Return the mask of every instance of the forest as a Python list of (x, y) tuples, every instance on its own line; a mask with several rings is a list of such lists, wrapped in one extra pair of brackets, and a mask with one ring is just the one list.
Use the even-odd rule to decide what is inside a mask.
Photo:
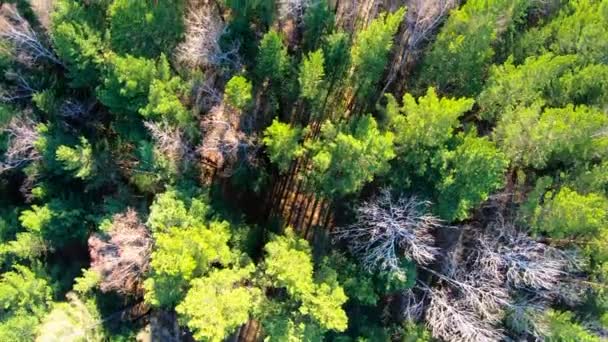
[(512, 341), (595, 342), (608, 340), (608, 0), (0, 0), (0, 341), (68, 341), (351, 342)]

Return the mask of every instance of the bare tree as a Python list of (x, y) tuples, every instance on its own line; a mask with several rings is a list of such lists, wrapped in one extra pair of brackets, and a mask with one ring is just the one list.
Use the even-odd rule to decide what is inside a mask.
[(8, 140), (4, 161), (0, 163), (0, 174), (4, 171), (22, 166), (27, 163), (41, 159), (41, 155), (35, 145), (40, 137), (40, 134), (37, 129), (37, 123), (26, 116), (17, 116), (12, 118), (7, 127), (2, 130), (7, 134)]
[(0, 101), (5, 102), (12, 102), (17, 101), (23, 99), (27, 99), (31, 98), (36, 91), (27, 78), (20, 74), (13, 71), (6, 71), (5, 74), (5, 79), (12, 82), (13, 86), (8, 88), (4, 85), (0, 85)]
[(147, 121), (143, 123), (154, 139), (157, 150), (163, 155), (167, 157), (178, 167), (180, 163), (190, 161), (193, 157), (192, 149), (184, 138), (182, 130), (178, 127), (172, 127), (168, 124), (164, 123), (158, 123)]
[(57, 57), (52, 50), (46, 47), (41, 38), (32, 28), (28, 22), (23, 18), (17, 10), (14, 5), (4, 4), (0, 9), (0, 39), (10, 42), (14, 48), (14, 53), (19, 61), (27, 65), (32, 65), (41, 60), (46, 60), (58, 65), (63, 65), (61, 61)]
[(112, 225), (108, 233), (109, 238), (98, 234), (93, 235), (88, 239), (89, 250), (91, 257), (91, 268), (100, 274), (102, 278), (100, 285), (100, 289), (105, 292), (110, 291), (126, 294), (139, 293), (144, 272), (148, 270), (152, 243), (152, 239), (148, 230), (139, 219), (137, 213), (132, 209), (128, 209), (125, 213), (114, 215)]
[(296, 23), (299, 24), (302, 22), (302, 18), (306, 9), (311, 5), (312, 0), (279, 0), (277, 3), (278, 11), (280, 20), (283, 21), (291, 19)]
[(255, 158), (257, 145), (255, 140), (255, 136), (246, 133), (240, 129), (241, 123), (241, 119), (236, 111), (221, 104), (213, 107), (211, 111), (204, 116), (201, 122), (203, 134), (203, 140), (201, 145), (197, 149), (202, 158), (216, 167), (220, 171), (222, 176), (230, 176), (239, 162), (247, 162), (251, 164), (255, 162)]
[(437, 0), (433, 1), (423, 0), (410, 0), (408, 3), (408, 9), (406, 17), (406, 26), (397, 45), (386, 81), (380, 95), (384, 94), (397, 77), (398, 73), (401, 72), (409, 57), (418, 53), (421, 49), (423, 43), (429, 40), (431, 36), (447, 16), (450, 10), (454, 8), (459, 4), (460, 0)]
[(215, 7), (208, 3), (204, 4), (199, 4), (195, 2), (190, 6), (186, 19), (186, 32), (184, 41), (177, 48), (176, 57), (179, 62), (189, 67), (216, 67), (220, 65), (225, 65), (234, 69), (241, 69), (241, 62), (238, 53), (239, 47), (237, 42), (224, 51), (220, 45), (221, 36), (226, 32), (226, 27)]
[(427, 288), (430, 298), (430, 302), (425, 317), (428, 325), (431, 329), (434, 337), (443, 339), (447, 341), (498, 341), (502, 339), (503, 335), (502, 331), (486, 320), (482, 317), (471, 307), (467, 301), (460, 298), (454, 292), (455, 290), (449, 287), (441, 287), (437, 288)]
[(359, 206), (356, 210), (356, 223), (340, 228), (334, 233), (335, 239), (346, 241), (352, 253), (361, 257), (363, 266), (369, 270), (399, 270), (401, 257), (405, 257), (422, 265), (428, 264), (434, 260), (438, 252), (433, 234), (433, 230), (442, 226), (441, 220), (427, 213), (428, 202), (418, 200), (414, 197), (402, 197), (393, 200), (389, 189), (383, 189), (376, 198)]

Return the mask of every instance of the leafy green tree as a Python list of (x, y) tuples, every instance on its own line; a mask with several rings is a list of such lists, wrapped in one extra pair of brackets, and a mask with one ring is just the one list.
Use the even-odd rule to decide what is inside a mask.
[(301, 97), (310, 101), (314, 101), (319, 98), (319, 96), (323, 87), (323, 83), (325, 75), (324, 68), (324, 56), (322, 50), (318, 50), (308, 54), (301, 62), (298, 80), (300, 85)]
[(73, 87), (90, 87), (95, 86), (99, 78), (100, 68), (103, 60), (101, 55), (101, 51), (104, 46), (102, 39), (102, 34), (89, 24), (86, 12), (78, 2), (70, 1), (58, 1), (55, 10), (52, 15), (52, 27), (51, 38), (57, 54), (65, 64), (68, 70), (68, 76), (71, 80), (69, 84)]
[(147, 105), (151, 85), (157, 77), (157, 68), (156, 63), (152, 60), (130, 56), (123, 57), (116, 55), (110, 55), (107, 61), (108, 65), (105, 74), (102, 79), (102, 84), (98, 91), (98, 99), (114, 113), (121, 114), (127, 114), (136, 113)]
[(250, 106), (253, 98), (252, 93), (252, 84), (243, 76), (238, 75), (231, 78), (226, 85), (224, 94), (225, 100), (228, 104), (235, 108), (239, 110), (244, 110)]
[(271, 162), (276, 164), (278, 168), (281, 172), (286, 172), (294, 159), (302, 155), (304, 150), (300, 143), (300, 139), (302, 138), (302, 130), (298, 127), (293, 127), (288, 124), (280, 122), (276, 119), (274, 119), (272, 124), (264, 132), (264, 136), (263, 141), (268, 150), (269, 157)]
[(141, 1), (129, 0), (115, 0), (108, 9), (110, 42), (113, 50), (122, 54), (130, 54), (135, 56), (151, 58), (158, 57), (161, 53), (170, 54), (182, 37), (184, 29), (183, 16), (184, 4), (183, 0), (167, 0), (163, 1), (145, 0)]
[(184, 128), (188, 128), (192, 126), (194, 121), (191, 113), (183, 104), (181, 100), (187, 91), (187, 86), (179, 76), (171, 77), (169, 63), (163, 54), (160, 59), (157, 65), (157, 78), (153, 80), (149, 86), (149, 91), (147, 105), (138, 111), (144, 118), (159, 121), (165, 121), (171, 124)]
[(320, 0), (318, 1), (314, 1), (306, 10), (303, 19), (304, 31), (302, 41), (304, 51), (312, 51), (317, 49), (322, 38), (328, 33), (329, 33), (334, 25), (335, 18), (333, 13), (330, 9), (327, 0)]
[(602, 132), (608, 123), (608, 118), (599, 110), (591, 107), (581, 106), (576, 107), (569, 105), (563, 108), (548, 108), (541, 112), (539, 105), (528, 108), (521, 108), (505, 113), (495, 131), (495, 137), (502, 149), (516, 165), (538, 169), (543, 169), (550, 166), (582, 164), (605, 155), (608, 139)]
[(328, 121), (323, 126), (321, 130), (321, 138), (315, 142), (310, 142), (305, 146), (307, 151), (311, 156), (312, 168), (306, 175), (313, 189), (322, 195), (330, 198), (343, 196), (356, 193), (368, 182), (372, 181), (374, 177), (389, 170), (389, 162), (395, 155), (393, 148), (393, 133), (380, 131), (375, 119), (368, 114), (353, 120), (348, 124), (337, 127)]
[(259, 80), (262, 81), (268, 79), (272, 82), (281, 82), (286, 75), (290, 66), (290, 60), (287, 53), (287, 49), (283, 42), (281, 35), (276, 30), (272, 29), (265, 34), (260, 42), (259, 50), (256, 60), (255, 73)]
[(532, 28), (523, 34), (517, 47), (514, 51), (516, 57), (520, 61), (529, 56), (543, 54), (549, 52), (562, 55), (569, 54), (574, 54), (588, 61), (599, 62), (606, 60), (608, 48), (607, 42), (603, 39), (608, 33), (608, 19), (606, 15), (608, 6), (604, 1), (582, 0), (567, 2), (558, 15), (546, 25)]
[(214, 341), (222, 341), (237, 328), (249, 319), (250, 314), (261, 294), (259, 289), (246, 286), (244, 282), (250, 277), (254, 269), (253, 265), (242, 269), (226, 269), (212, 271), (207, 277), (194, 279), (191, 283), (191, 288), (184, 299), (176, 308), (181, 320), (194, 332), (194, 336), (197, 340)]
[(265, 245), (264, 276), (271, 287), (285, 290), (289, 297), (288, 301), (278, 302), (271, 299), (262, 304), (262, 323), (272, 341), (298, 337), (307, 334), (318, 336), (327, 330), (344, 331), (347, 326), (347, 316), (341, 306), (346, 302), (347, 298), (337, 280), (336, 272), (324, 272), (315, 278), (310, 246), (307, 241), (296, 237), (291, 229), (287, 229), (285, 236), (275, 236)]
[(71, 292), (66, 295), (68, 302), (55, 303), (52, 309), (44, 318), (40, 326), (36, 341), (45, 342), (60, 341), (100, 341), (104, 339), (103, 327), (99, 323), (101, 316), (96, 304), (93, 300), (84, 301), (77, 297), (75, 293)]
[(429, 53), (425, 56), (420, 74), (420, 84), (424, 87), (434, 85), (443, 93), (449, 92), (458, 96), (474, 96), (481, 91), (486, 72), (494, 56), (494, 46), (507, 29), (525, 15), (530, 3), (524, 0), (511, 1), (507, 0), (475, 0), (466, 2), (461, 8), (453, 10), (431, 46)]
[(51, 289), (46, 280), (39, 277), (26, 267), (19, 265), (13, 265), (14, 270), (2, 274), (0, 281), (0, 338), (5, 341), (11, 341), (34, 340), (38, 324), (49, 308), (52, 298), (52, 294)]
[(56, 152), (56, 159), (61, 162), (65, 171), (72, 172), (76, 178), (85, 179), (90, 178), (93, 174), (95, 169), (92, 147), (86, 138), (81, 137), (80, 144), (74, 148), (63, 145), (59, 146)]
[(574, 191), (567, 187), (563, 187), (555, 195), (551, 192), (544, 195), (545, 199), (543, 205), (536, 209), (532, 223), (533, 228), (539, 231), (544, 232), (555, 238), (564, 238), (572, 236), (595, 236), (608, 227), (608, 200), (604, 197), (600, 195), (592, 193), (587, 195), (582, 195)]
[(441, 217), (449, 221), (462, 220), (468, 218), (469, 210), (476, 207), (488, 198), (491, 192), (500, 189), (504, 183), (504, 174), (508, 165), (508, 161), (505, 155), (490, 141), (486, 137), (482, 138), (477, 137), (473, 134), (467, 134), (455, 150), (451, 151), (445, 151), (442, 156), (443, 160), (443, 165), (440, 172), (442, 181), (436, 185), (437, 194), (437, 210)]
[(84, 241), (88, 233), (87, 227), (83, 220), (82, 216), (83, 212), (80, 206), (72, 200), (68, 201), (55, 198), (43, 206), (32, 205), (30, 209), (24, 210), (19, 217), (22, 226), (29, 232), (44, 239), (52, 248), (60, 248), (71, 243)]
[(368, 100), (373, 93), (377, 84), (380, 80), (389, 57), (389, 53), (393, 44), (393, 39), (406, 12), (406, 8), (403, 7), (393, 13), (384, 13), (380, 15), (375, 19), (363, 30), (359, 32), (355, 38), (351, 51), (351, 57), (353, 69), (353, 85), (356, 89), (356, 97), (359, 101)]
[(210, 272), (215, 265), (222, 265), (227, 266), (236, 261), (235, 256), (228, 245), (230, 238), (230, 228), (228, 222), (222, 221), (207, 221), (205, 218), (207, 207), (200, 199), (192, 200), (187, 210), (185, 203), (177, 197), (177, 192), (171, 190), (158, 196), (152, 206), (148, 223), (152, 230), (155, 241), (155, 245), (150, 263), (152, 271), (149, 278), (144, 282), (146, 302), (152, 305), (168, 308), (172, 307), (181, 301), (192, 279), (204, 276)]
[(546, 327), (544, 333), (546, 341), (555, 342), (572, 342), (576, 341), (585, 342), (598, 342), (602, 340), (599, 337), (592, 334), (581, 325), (575, 321), (572, 312), (566, 311), (562, 311), (562, 312), (550, 309), (544, 313), (541, 319)]
[(406, 93), (403, 97), (403, 103), (401, 107), (391, 95), (387, 95), (388, 101), (385, 117), (386, 126), (395, 134), (395, 151), (397, 156), (392, 164), (391, 179), (394, 187), (398, 189), (407, 189), (415, 183), (420, 185), (424, 183), (431, 184), (437, 179), (437, 171), (442, 161), (440, 156), (454, 136), (454, 132), (460, 127), (460, 117), (472, 108), (474, 101), (466, 98), (453, 99), (445, 97), (439, 98), (433, 88), (428, 88), (426, 95), (416, 99), (411, 95)]
[(336, 82), (343, 77), (349, 67), (351, 62), (350, 57), (350, 40), (348, 34), (344, 32), (335, 32), (325, 37), (322, 41), (322, 47), (324, 58), (324, 71), (329, 84), (328, 90), (331, 91)]

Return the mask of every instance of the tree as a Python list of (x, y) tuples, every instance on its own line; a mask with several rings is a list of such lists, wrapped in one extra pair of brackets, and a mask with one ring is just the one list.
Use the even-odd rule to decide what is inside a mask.
[[(261, 294), (260, 290), (243, 284), (250, 276), (254, 269), (253, 264), (241, 269), (226, 269), (212, 271), (207, 277), (194, 279), (191, 283), (191, 288), (182, 302), (175, 309), (180, 316), (180, 320), (194, 332), (194, 336), (197, 340), (216, 341), (222, 341), (237, 328), (248, 320)], [(200, 305), (205, 302), (204, 306)]]
[(74, 148), (63, 145), (59, 146), (56, 152), (56, 159), (61, 162), (65, 171), (72, 172), (76, 178), (85, 179), (90, 178), (95, 171), (92, 147), (86, 138), (81, 137), (80, 141), (80, 145)]
[(313, 102), (319, 98), (322, 90), (325, 75), (324, 68), (324, 56), (322, 50), (318, 50), (308, 54), (302, 61), (300, 65), (300, 70), (298, 79), (300, 86), (301, 97), (310, 101)]
[(602, 339), (587, 331), (582, 325), (574, 321), (574, 318), (572, 312), (566, 311), (549, 310), (541, 317), (541, 321), (544, 326), (543, 329), (544, 336), (547, 341), (556, 342), (576, 341), (587, 342), (598, 342)]
[(14, 5), (8, 4), (3, 4), (0, 8), (0, 38), (12, 45), (14, 49), (13, 54), (17, 60), (26, 65), (33, 65), (39, 62), (44, 61), (59, 65), (63, 64), (57, 57), (52, 50), (45, 45), (39, 35), (21, 15)]
[(4, 340), (33, 340), (36, 332), (36, 328), (48, 309), (52, 299), (51, 289), (46, 280), (38, 276), (25, 266), (17, 265), (13, 265), (13, 271), (3, 273), (0, 282), (0, 306), (2, 307), (0, 319), (0, 337)]
[(331, 10), (327, 1), (325, 0), (321, 0), (317, 1), (313, 1), (308, 7), (305, 12), (302, 20), (303, 22), (304, 29), (302, 41), (304, 51), (312, 51), (318, 48), (322, 38), (332, 30), (335, 21), (334, 14)]
[(608, 120), (604, 113), (592, 107), (569, 105), (563, 108), (549, 108), (542, 110), (537, 106), (515, 110), (506, 113), (499, 122), (495, 131), (496, 139), (503, 150), (515, 164), (526, 167), (532, 167), (539, 170), (558, 165), (580, 165), (595, 159), (603, 157), (608, 143), (608, 139), (604, 133)]
[(500, 189), (504, 183), (504, 174), (508, 165), (508, 160), (504, 154), (486, 137), (482, 138), (470, 133), (465, 136), (462, 141), (454, 151), (445, 151), (442, 156), (443, 160), (443, 166), (440, 172), (441, 181), (436, 185), (437, 197), (437, 211), (441, 217), (449, 221), (464, 220), (469, 216), (469, 210), (476, 207), (488, 198), (491, 192)]
[(5, 156), (4, 161), (0, 163), (0, 173), (10, 169), (20, 167), (26, 164), (40, 160), (42, 156), (40, 152), (37, 148), (37, 143), (41, 135), (39, 127), (35, 121), (28, 117), (24, 116), (14, 116), (2, 131), (7, 134), (7, 147), (5, 151)]
[(453, 137), (455, 131), (460, 125), (459, 118), (473, 107), (473, 99), (461, 98), (457, 99), (437, 96), (434, 88), (429, 88), (425, 96), (421, 96), (417, 99), (407, 93), (403, 95), (403, 104), (400, 108), (398, 103), (391, 95), (387, 95), (388, 103), (386, 109), (386, 124), (395, 135), (395, 149), (397, 157), (393, 163), (393, 169), (391, 173), (392, 182), (397, 189), (403, 189), (423, 182), (432, 184), (435, 180), (436, 172), (442, 151), (446, 150), (448, 144)]
[(36, 341), (43, 342), (50, 342), (59, 340), (64, 341), (78, 341), (85, 340), (92, 341), (103, 340), (104, 335), (99, 323), (101, 319), (99, 311), (94, 302), (90, 301), (84, 302), (71, 292), (66, 295), (68, 302), (57, 303), (53, 305), (53, 309), (45, 316), (43, 321), (40, 326)]
[(422, 265), (426, 265), (434, 261), (438, 253), (438, 249), (435, 245), (434, 230), (442, 226), (441, 221), (429, 214), (425, 213), (429, 204), (414, 197), (393, 198), (389, 189), (383, 189), (378, 197), (371, 201), (365, 202), (356, 208), (356, 222), (341, 228), (334, 233), (335, 238), (346, 242), (353, 254), (359, 256), (364, 268), (370, 271), (378, 271), (401, 272), (401, 261), (403, 257)]
[(133, 209), (128, 209), (125, 213), (114, 215), (111, 227), (107, 233), (108, 237), (98, 234), (92, 235), (88, 240), (89, 252), (91, 256), (91, 269), (101, 275), (100, 288), (103, 292), (114, 291), (124, 294), (136, 293), (140, 292), (144, 273), (148, 271), (152, 244), (151, 236), (147, 229), (141, 222)]
[(260, 42), (259, 49), (256, 60), (255, 73), (259, 80), (262, 81), (268, 79), (272, 82), (280, 82), (285, 76), (288, 70), (290, 64), (290, 60), (287, 53), (287, 49), (283, 42), (280, 34), (276, 30), (272, 29), (265, 34)]
[(155, 58), (162, 53), (170, 54), (181, 39), (184, 31), (183, 14), (184, 5), (182, 0), (170, 0), (158, 2), (151, 0), (138, 1), (124, 0), (118, 0), (113, 2), (108, 9), (110, 42), (113, 50), (122, 54), (129, 54), (139, 57)]
[(388, 163), (395, 155), (393, 149), (393, 134), (389, 132), (381, 132), (375, 120), (369, 114), (353, 120), (350, 124), (336, 127), (331, 122), (326, 122), (321, 129), (321, 138), (317, 141), (308, 143), (305, 147), (307, 151), (311, 156), (312, 169), (305, 174), (313, 189), (320, 194), (330, 198), (344, 196), (358, 192), (364, 184), (371, 181), (374, 177), (387, 171), (389, 167)]
[(300, 144), (300, 140), (302, 137), (302, 130), (298, 127), (293, 127), (288, 124), (279, 122), (277, 119), (274, 119), (272, 124), (264, 132), (264, 136), (263, 141), (268, 150), (270, 161), (276, 164), (278, 168), (282, 173), (287, 172), (293, 160), (304, 153), (304, 149)]
[(353, 69), (352, 76), (352, 84), (356, 89), (356, 96), (358, 101), (368, 100), (381, 78), (389, 56), (393, 43), (393, 39), (406, 12), (406, 8), (403, 7), (393, 13), (388, 14), (384, 13), (380, 15), (375, 19), (363, 30), (359, 32), (355, 38), (351, 51), (351, 57)]
[(250, 106), (252, 99), (252, 85), (245, 77), (241, 76), (233, 76), (226, 85), (224, 95), (226, 103), (238, 110), (244, 110)]
[(151, 85), (158, 75), (156, 63), (152, 60), (130, 56), (123, 57), (116, 55), (112, 55), (108, 60), (107, 70), (102, 79), (102, 84), (98, 91), (97, 95), (100, 101), (105, 105), (113, 112), (119, 114), (132, 114), (136, 113), (147, 105)]
[(139, 109), (139, 113), (145, 118), (149, 120), (164, 121), (174, 126), (186, 129), (190, 132), (193, 130), (194, 120), (192, 113), (182, 104), (182, 99), (187, 91), (187, 86), (179, 76), (171, 77), (169, 65), (167, 59), (162, 55), (158, 64), (158, 76), (150, 83), (146, 106)]
[(51, 37), (56, 53), (63, 62), (68, 70), (68, 76), (71, 80), (70, 85), (77, 88), (82, 87), (91, 87), (97, 84), (103, 60), (101, 53), (103, 48), (102, 35), (89, 24), (85, 18), (87, 14), (79, 3), (68, 1), (60, 1), (52, 15), (52, 28)]
[(510, 1), (500, 0), (489, 2), (484, 0), (466, 1), (462, 7), (453, 11), (440, 31), (423, 62), (423, 66), (420, 75), (420, 82), (423, 87), (434, 85), (443, 93), (449, 92), (458, 96), (474, 96), (481, 92), (486, 72), (495, 53), (494, 46), (505, 32), (525, 15), (531, 3), (527, 1)]
[[(278, 339), (299, 335), (310, 329), (311, 335), (316, 330), (318, 334), (328, 330), (343, 331), (347, 328), (347, 317), (341, 306), (346, 302), (347, 298), (342, 288), (337, 281), (335, 271), (332, 275), (327, 274), (316, 281), (313, 277), (313, 267), (310, 247), (307, 241), (296, 237), (291, 229), (287, 229), (285, 236), (274, 236), (270, 242), (265, 245), (264, 274), (271, 287), (285, 290), (290, 298), (288, 301), (282, 303), (271, 300), (263, 304), (262, 311), (262, 325), (273, 332), (271, 336)], [(294, 305), (294, 309), (288, 309)]]

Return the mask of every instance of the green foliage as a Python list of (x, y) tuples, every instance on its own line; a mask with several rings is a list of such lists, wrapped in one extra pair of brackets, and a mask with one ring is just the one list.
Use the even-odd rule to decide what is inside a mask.
[(306, 175), (315, 191), (320, 194), (327, 197), (339, 197), (356, 193), (368, 182), (372, 181), (376, 175), (380, 175), (389, 169), (389, 162), (395, 155), (393, 148), (393, 133), (380, 131), (374, 118), (368, 115), (351, 120), (351, 124), (337, 127), (330, 122), (326, 122), (321, 129), (321, 138), (316, 141), (307, 143), (306, 148), (311, 157), (312, 163), (312, 169)]
[[(55, 198), (43, 206), (32, 205), (31, 209), (24, 210), (19, 217), (21, 224), (28, 232), (41, 237), (53, 247), (58, 248), (77, 241), (84, 241), (87, 235), (88, 230), (82, 219), (82, 210), (72, 201), (65, 201)], [(29, 236), (28, 240), (32, 240)]]
[(356, 95), (359, 100), (368, 100), (371, 95), (373, 95), (375, 87), (380, 80), (389, 57), (389, 53), (393, 44), (393, 37), (396, 33), (407, 9), (403, 7), (393, 13), (385, 13), (381, 14), (375, 19), (363, 30), (358, 33), (351, 49), (352, 64), (354, 69), (353, 78), (353, 83), (357, 88)]
[(51, 288), (48, 286), (47, 281), (37, 276), (31, 270), (24, 266), (14, 265), (14, 271), (3, 273), (0, 282), (0, 338), (4, 341), (11, 341), (34, 340), (37, 325), (46, 312), (51, 301)]
[(139, 110), (147, 105), (150, 87), (157, 75), (157, 67), (154, 61), (142, 58), (139, 58), (128, 55), (125, 57), (115, 55), (111, 55), (108, 59), (107, 69), (102, 80), (102, 85), (98, 91), (98, 99), (114, 113), (123, 114), (137, 113)]
[(435, 86), (443, 93), (449, 92), (458, 96), (474, 96), (481, 91), (487, 69), (494, 55), (494, 48), (503, 33), (512, 25), (525, 15), (530, 2), (523, 0), (475, 0), (467, 2), (461, 7), (452, 11), (424, 59), (422, 69), (419, 78), (422, 87)]
[(56, 159), (61, 162), (65, 171), (72, 172), (76, 178), (85, 179), (89, 178), (93, 175), (95, 166), (94, 163), (92, 147), (86, 138), (82, 137), (80, 139), (80, 145), (74, 148), (63, 145), (59, 146), (56, 152)]
[(301, 156), (304, 151), (303, 147), (300, 144), (300, 140), (302, 136), (302, 130), (298, 127), (293, 127), (288, 124), (279, 122), (277, 119), (274, 119), (272, 124), (264, 132), (264, 136), (263, 141), (267, 148), (269, 156), (271, 162), (277, 165), (278, 169), (282, 172), (287, 172), (293, 160), (298, 157)]
[(231, 78), (226, 85), (224, 94), (226, 102), (233, 107), (240, 110), (244, 110), (249, 107), (251, 103), (253, 98), (252, 93), (252, 84), (244, 77), (238, 75)]
[(442, 156), (443, 160), (443, 165), (440, 172), (442, 181), (436, 186), (437, 193), (437, 210), (441, 217), (449, 221), (465, 220), (469, 214), (469, 210), (476, 207), (488, 198), (491, 192), (500, 189), (504, 182), (504, 174), (508, 165), (508, 160), (504, 154), (497, 149), (493, 143), (486, 138), (480, 138), (468, 133), (454, 151), (445, 151)]
[(541, 112), (539, 106), (534, 106), (527, 108), (519, 108), (504, 114), (495, 131), (496, 140), (512, 162), (520, 166), (542, 169), (551, 166), (580, 164), (604, 156), (608, 142), (608, 137), (601, 133), (608, 123), (608, 117), (600, 111), (594, 108), (583, 106), (576, 107), (569, 105), (563, 108), (548, 108)]
[[(347, 319), (346, 314), (341, 307), (347, 299), (342, 288), (338, 283), (335, 271), (331, 272), (327, 270), (315, 280), (313, 276), (313, 267), (310, 247), (307, 241), (296, 237), (291, 229), (287, 229), (285, 236), (274, 236), (270, 242), (265, 245), (264, 274), (272, 287), (285, 289), (290, 298), (281, 304), (273, 301), (263, 304), (262, 312), (262, 325), (270, 332), (271, 340), (298, 336), (310, 329), (311, 333), (329, 330), (344, 331), (347, 326)], [(286, 309), (299, 303), (299, 308)]]
[(152, 305), (169, 308), (177, 304), (182, 298), (192, 279), (203, 276), (210, 272), (213, 265), (228, 265), (235, 261), (235, 256), (228, 245), (230, 238), (229, 224), (224, 221), (214, 221), (208, 222), (205, 218), (207, 211), (206, 205), (200, 200), (193, 200), (187, 210), (185, 203), (177, 198), (177, 192), (169, 191), (163, 194), (159, 195), (152, 206), (148, 223), (153, 232), (156, 243), (152, 256), (151, 265), (152, 271), (150, 276), (144, 283), (146, 291), (145, 300)]
[(407, 187), (417, 177), (426, 178), (434, 175), (432, 171), (439, 163), (439, 156), (453, 136), (454, 132), (460, 125), (459, 118), (472, 108), (474, 101), (466, 98), (454, 99), (445, 97), (439, 98), (433, 88), (429, 88), (425, 96), (420, 97), (416, 100), (412, 95), (406, 93), (403, 97), (403, 106), (399, 107), (397, 102), (392, 96), (388, 94), (388, 104), (386, 110), (386, 121), (389, 128), (395, 135), (395, 149), (397, 157), (394, 163), (394, 169), (392, 174), (393, 182), (398, 188)]
[(113, 50), (119, 53), (150, 58), (158, 57), (161, 53), (170, 54), (182, 37), (184, 29), (183, 16), (184, 4), (182, 0), (165, 0), (161, 1), (147, 0), (114, 0), (108, 10), (110, 42)]
[(303, 19), (304, 29), (302, 41), (303, 49), (305, 51), (312, 51), (317, 49), (320, 41), (324, 35), (331, 31), (335, 21), (334, 14), (330, 9), (327, 0), (320, 0), (316, 1), (313, 1), (311, 5), (306, 9)]
[(604, 1), (582, 0), (575, 0), (567, 3), (557, 17), (544, 26), (532, 28), (523, 35), (517, 47), (514, 51), (519, 60), (532, 55), (539, 55), (549, 52), (557, 54), (574, 54), (588, 61), (605, 61), (607, 57), (608, 44), (604, 38), (608, 33), (608, 4)]
[(176, 126), (187, 128), (193, 125), (194, 120), (190, 111), (183, 104), (182, 99), (187, 91), (187, 86), (179, 76), (171, 77), (169, 66), (167, 59), (162, 54), (158, 66), (158, 78), (153, 80), (150, 85), (147, 105), (138, 111), (146, 119), (157, 121), (164, 121)]
[(40, 327), (36, 341), (46, 342), (59, 341), (101, 341), (104, 339), (103, 328), (99, 323), (101, 318), (98, 308), (93, 301), (84, 302), (73, 293), (67, 295), (69, 302), (55, 303), (52, 309), (44, 319)]
[(573, 313), (566, 311), (562, 312), (550, 309), (543, 315), (542, 319), (547, 328), (545, 330), (545, 336), (546, 341), (555, 342), (598, 342), (602, 339), (593, 335), (586, 330), (578, 323), (573, 320)]
[(324, 37), (322, 44), (322, 48), (324, 55), (324, 70), (327, 78), (332, 85), (346, 73), (350, 64), (350, 43), (348, 35), (344, 32), (336, 32)]
[(70, 84), (73, 87), (93, 87), (97, 83), (99, 76), (99, 69), (102, 62), (101, 50), (103, 49), (102, 34), (89, 24), (87, 14), (81, 5), (73, 1), (64, 1), (58, 1), (52, 16), (52, 28), (51, 37), (56, 53), (66, 65), (68, 72), (67, 76), (71, 79)]
[(276, 30), (272, 29), (265, 34), (260, 42), (259, 50), (256, 60), (255, 73), (260, 81), (267, 79), (273, 82), (281, 82), (286, 75), (290, 66), (290, 60), (287, 53), (287, 49), (283, 42), (282, 37)]
[(537, 208), (532, 223), (533, 228), (546, 233), (555, 238), (561, 238), (577, 236), (595, 236), (603, 229), (607, 228), (608, 220), (608, 200), (601, 195), (595, 194), (582, 195), (564, 186), (553, 198), (551, 193), (545, 194), (545, 200), (542, 206)]
[(322, 50), (318, 50), (308, 54), (302, 61), (300, 65), (299, 77), (298, 77), (301, 93), (301, 97), (310, 101), (313, 101), (318, 98), (321, 93), (322, 86), (325, 74), (324, 69), (324, 56)]
[(237, 328), (248, 320), (253, 307), (261, 294), (259, 289), (246, 286), (243, 282), (251, 276), (254, 266), (241, 269), (227, 269), (212, 271), (207, 277), (195, 279), (191, 282), (192, 287), (184, 299), (176, 308), (181, 320), (190, 328), (197, 340), (214, 341), (222, 341)]

